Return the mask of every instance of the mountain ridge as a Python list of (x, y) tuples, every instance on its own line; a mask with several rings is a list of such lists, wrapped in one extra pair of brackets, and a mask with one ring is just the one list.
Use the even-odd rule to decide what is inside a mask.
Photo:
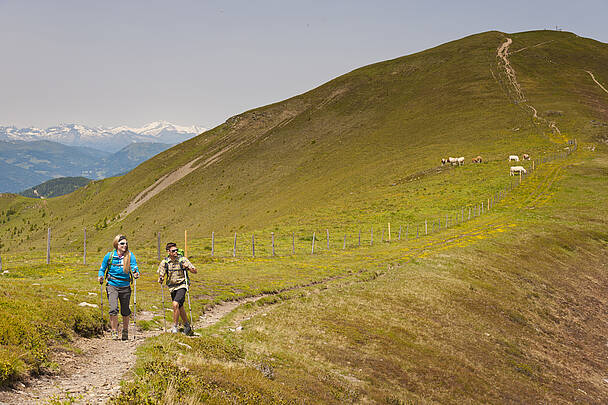
[(25, 141), (48, 140), (71, 146), (84, 146), (111, 152), (115, 152), (132, 143), (139, 142), (149, 142), (174, 144), (182, 142), (205, 131), (205, 128), (197, 126), (179, 126), (166, 121), (156, 121), (140, 127), (129, 127), (125, 126), (111, 127), (92, 127), (76, 124), (62, 124), (44, 129), (35, 127), (19, 128), (12, 126), (0, 126), (0, 140), (14, 140)]
[[(589, 124), (592, 120), (608, 120), (601, 106), (605, 94), (593, 81), (585, 70), (591, 70), (599, 82), (605, 82), (608, 77), (608, 45), (564, 32), (538, 31), (510, 34), (491, 31), (466, 37), (420, 52), (358, 68), (306, 92), (276, 103), (249, 110), (230, 118), (224, 123), (144, 162), (125, 176), (94, 183), (69, 195), (47, 201), (59, 212), (67, 212), (63, 204), (71, 205), (69, 216), (82, 216), (82, 220), (93, 223), (108, 217), (108, 228), (99, 232), (134, 232), (148, 239), (158, 228), (158, 218), (171, 211), (175, 219), (173, 228), (185, 228), (200, 232), (232, 232), (236, 229), (260, 229), (271, 223), (314, 222), (330, 206), (344, 219), (357, 215), (360, 221), (372, 221), (373, 207), (397, 193), (408, 193), (408, 183), (420, 173), (434, 173), (442, 156), (481, 156), (493, 166), (510, 154), (527, 152), (534, 156), (561, 150), (567, 139), (577, 138), (582, 142), (592, 142), (602, 129)], [(538, 112), (537, 116), (512, 98), (510, 84), (498, 51), (509, 37), (513, 42), (509, 58), (529, 102)], [(536, 117), (548, 117), (551, 111), (563, 111), (562, 115), (553, 117), (563, 135), (558, 137), (548, 125)], [(156, 183), (170, 177), (172, 173), (179, 173), (178, 180), (165, 185), (155, 196), (150, 194)], [(145, 197), (147, 201), (133, 208), (130, 215), (119, 215), (132, 203)], [(436, 204), (437, 211), (458, 203), (447, 199)], [(117, 181), (124, 187), (125, 193), (112, 194), (112, 185)], [(401, 212), (395, 218), (416, 218), (416, 212)], [(95, 206), (93, 211), (86, 209), (84, 201)], [(168, 230), (175, 238), (180, 232)]]

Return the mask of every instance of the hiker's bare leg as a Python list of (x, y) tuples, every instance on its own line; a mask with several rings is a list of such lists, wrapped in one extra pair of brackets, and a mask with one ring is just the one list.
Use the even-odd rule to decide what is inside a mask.
[(186, 325), (187, 323), (188, 325), (188, 318), (184, 307), (183, 305), (180, 309), (179, 307), (179, 312), (182, 320), (182, 324)]
[(110, 315), (110, 322), (111, 328), (113, 331), (117, 331), (118, 329), (118, 316), (116, 315)]
[(180, 312), (179, 303), (174, 301), (172, 302), (173, 310), (173, 319), (174, 325), (178, 325), (179, 318)]
[(130, 321), (130, 317), (128, 316), (124, 316), (122, 317), (123, 321), (123, 331), (124, 329), (128, 330), (128, 328)]

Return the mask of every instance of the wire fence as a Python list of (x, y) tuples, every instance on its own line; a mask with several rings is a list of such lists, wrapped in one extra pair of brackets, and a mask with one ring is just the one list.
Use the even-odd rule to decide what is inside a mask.
[[(286, 232), (265, 232), (235, 233), (228, 235), (220, 235), (213, 232), (207, 236), (198, 236), (189, 240), (187, 231), (184, 232), (184, 247), (186, 256), (200, 256), (207, 255), (213, 258), (224, 259), (232, 259), (271, 257), (305, 254), (316, 255), (377, 245), (382, 243), (404, 241), (419, 239), (435, 234), (482, 216), (495, 209), (496, 205), (506, 198), (512, 190), (525, 183), (533, 173), (545, 164), (560, 159), (564, 159), (579, 148), (576, 140), (571, 140), (565, 151), (529, 161), (528, 169), (510, 167), (510, 184), (477, 201), (435, 216), (416, 221), (397, 224), (387, 222), (381, 225), (353, 226), (343, 227), (335, 226), (309, 231), (302, 230)], [(156, 246), (150, 248), (157, 251), (157, 259), (160, 260), (165, 255), (162, 235), (159, 231), (156, 235)], [(47, 236), (46, 263), (51, 264), (52, 229), (48, 227)], [(83, 264), (87, 265), (87, 234), (84, 228), (82, 255)], [(2, 260), (0, 256), (0, 273), (2, 273)]]

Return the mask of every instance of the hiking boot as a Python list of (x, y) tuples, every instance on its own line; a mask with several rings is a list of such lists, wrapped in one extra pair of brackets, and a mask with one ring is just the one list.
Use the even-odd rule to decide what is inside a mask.
[(122, 332), (122, 340), (124, 341), (128, 340), (128, 329), (123, 329)]
[(111, 339), (114, 340), (118, 340), (118, 331), (114, 330), (112, 330), (111, 333)]
[(184, 327), (184, 334), (188, 336), (192, 335), (192, 329), (190, 324), (185, 324)]
[(178, 329), (177, 326), (173, 326), (170, 331), (170, 333), (178, 333)]

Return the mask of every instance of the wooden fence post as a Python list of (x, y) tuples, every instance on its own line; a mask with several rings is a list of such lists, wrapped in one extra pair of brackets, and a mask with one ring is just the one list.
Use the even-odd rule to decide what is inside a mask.
[(272, 246), (272, 256), (275, 256), (275, 247), (274, 232), (271, 232)]
[(161, 258), (161, 233), (159, 232), (157, 232), (157, 253), (158, 259), (160, 262)]
[(233, 257), (236, 257), (236, 253), (237, 237), (237, 233), (236, 231), (234, 235), (233, 252)]
[(416, 228), (416, 239), (418, 239), (419, 235), (419, 226), (417, 223)]
[(425, 219), (425, 235), (428, 235), (428, 228), (427, 219)]
[(213, 258), (214, 254), (214, 231), (212, 231), (212, 235), (211, 248), (211, 255)]
[(87, 245), (87, 241), (86, 228), (84, 228), (84, 233), (83, 250), (83, 265), (87, 266), (86, 265)]
[(50, 256), (51, 238), (51, 229), (50, 226), (47, 230), (47, 251), (46, 260), (46, 264), (50, 264)]
[(409, 224), (410, 223), (406, 224), (406, 236), (405, 234), (406, 238), (405, 238), (407, 241), (409, 234), (408, 236), (409, 230)]
[(252, 257), (256, 258), (255, 257), (255, 234), (252, 233)]
[(343, 250), (345, 250), (346, 246), (346, 232), (344, 235)]
[(359, 228), (358, 243), (359, 248), (361, 245), (361, 229)]
[(402, 226), (400, 224), (399, 230), (399, 234), (398, 239), (400, 242), (401, 238)]
[(316, 235), (315, 237), (315, 232), (313, 232), (312, 243), (312, 247), (311, 254), (314, 254), (315, 241)]
[(519, 183), (521, 186), (522, 178), (522, 173), (520, 170), (519, 175)]
[(384, 242), (384, 229), (382, 229), (381, 238), (381, 242)]
[(390, 221), (388, 224), (388, 242), (392, 241), (391, 240), (391, 234)]

